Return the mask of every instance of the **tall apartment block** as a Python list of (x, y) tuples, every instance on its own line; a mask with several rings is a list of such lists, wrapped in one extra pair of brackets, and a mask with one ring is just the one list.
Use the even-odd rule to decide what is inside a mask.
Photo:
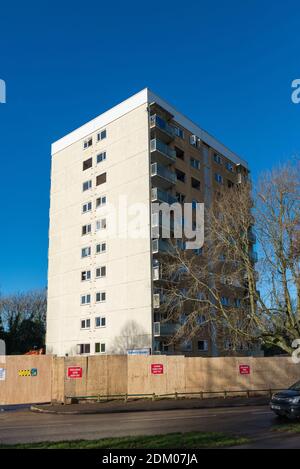
[[(187, 341), (176, 348), (168, 341), (177, 326), (160, 321), (160, 267), (166, 247), (163, 239), (152, 239), (155, 222), (151, 216), (151, 202), (203, 202), (209, 207), (220, 185), (230, 186), (240, 182), (248, 172), (247, 163), (147, 88), (52, 144), (51, 200), (50, 209), (48, 293), (47, 332), (47, 352), (60, 356), (82, 354), (171, 353), (183, 353), (187, 355), (213, 355), (213, 346), (208, 330), (192, 341)], [(143, 230), (145, 234), (141, 237), (129, 236), (126, 223), (120, 236), (112, 236), (108, 227), (107, 207), (117, 207), (125, 197), (128, 208), (141, 203), (144, 207)], [(127, 217), (135, 215), (126, 212)]]

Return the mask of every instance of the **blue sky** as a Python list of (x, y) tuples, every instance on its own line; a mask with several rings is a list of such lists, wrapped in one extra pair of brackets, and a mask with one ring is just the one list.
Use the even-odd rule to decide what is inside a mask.
[(1, 224), (0, 237), (0, 289), (3, 293), (46, 286), (47, 266), (50, 160), (50, 146), (51, 142), (143, 88), (148, 86), (232, 149), (249, 161), (254, 178), (261, 171), (300, 152), (300, 105), (291, 103), (291, 81), (300, 77), (300, 64), (299, 5), (297, 1), (276, 2), (263, 0), (238, 0), (141, 2), (54, 1), (2, 3), (0, 35), (0, 78), (7, 82), (7, 104), (0, 104), (0, 152), (2, 165), (0, 191)]

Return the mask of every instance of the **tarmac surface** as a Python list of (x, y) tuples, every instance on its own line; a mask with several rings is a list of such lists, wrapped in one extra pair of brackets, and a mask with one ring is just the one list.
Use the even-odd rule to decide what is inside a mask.
[(237, 448), (300, 448), (300, 435), (280, 433), (273, 430), (282, 424), (274, 415), (266, 405), (227, 407), (194, 409), (158, 410), (119, 412), (110, 412), (106, 414), (64, 414), (36, 413), (29, 410), (6, 411), (0, 412), (0, 443), (10, 444), (31, 442), (88, 439), (99, 439), (107, 437), (117, 437), (133, 435), (141, 435), (162, 434), (178, 432), (205, 431), (220, 431), (235, 435), (242, 435), (251, 438), (251, 443)]

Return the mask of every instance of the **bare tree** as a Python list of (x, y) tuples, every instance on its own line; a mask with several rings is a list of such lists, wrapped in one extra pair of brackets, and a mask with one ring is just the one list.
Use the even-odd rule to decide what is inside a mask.
[[(164, 280), (161, 290), (164, 299), (162, 309), (163, 321), (177, 324), (177, 331), (172, 340), (176, 342), (199, 336), (204, 327), (211, 333), (221, 349), (238, 349), (260, 344), (278, 347), (289, 354), (292, 350), (293, 339), (300, 338), (300, 240), (299, 234), (300, 220), (300, 179), (299, 162), (295, 161), (262, 175), (256, 189), (252, 190), (250, 182), (245, 182), (228, 189), (221, 190), (212, 207), (206, 212), (205, 223), (205, 243), (200, 256), (192, 252), (179, 249), (174, 245), (162, 263), (162, 276)], [(256, 253), (253, 248), (257, 239), (260, 261), (256, 263)]]
[(46, 290), (36, 290), (28, 292), (6, 295), (0, 297), (0, 321), (2, 325), (2, 335), (6, 342), (8, 353), (25, 353), (29, 349), (35, 347), (41, 348), (44, 344), (47, 301), (46, 294)]

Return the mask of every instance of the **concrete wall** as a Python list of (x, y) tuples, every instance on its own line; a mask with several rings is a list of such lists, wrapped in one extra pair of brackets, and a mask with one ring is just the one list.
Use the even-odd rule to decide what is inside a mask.
[[(7, 356), (4, 363), (0, 361), (0, 369), (5, 369), (5, 380), (0, 379), (0, 405), (15, 404), (38, 403), (49, 402), (51, 399), (51, 380), (52, 356)], [(36, 376), (31, 374), (33, 369), (36, 369)]]
[[(146, 103), (104, 125), (108, 136), (102, 141), (97, 141), (97, 133), (101, 128), (94, 128), (90, 135), (93, 139), (93, 146), (83, 149), (83, 140), (77, 141), (52, 155), (49, 243), (47, 332), (46, 342), (47, 353), (60, 356), (77, 356), (79, 343), (90, 345), (90, 354), (98, 354), (95, 344), (105, 344), (105, 352), (111, 354), (126, 354), (128, 349), (152, 347), (152, 310), (150, 234), (150, 201), (148, 116)], [(130, 235), (128, 231), (136, 229), (139, 223), (144, 230), (144, 236), (136, 237)], [(107, 218), (107, 228), (96, 232), (96, 221)], [(95, 317), (106, 317), (106, 327), (96, 327)], [(96, 177), (103, 173), (107, 173), (107, 182), (97, 186)], [(81, 295), (91, 294), (91, 304), (80, 305)], [(105, 196), (107, 201), (106, 206), (96, 209), (96, 199)], [(106, 251), (96, 255), (96, 244), (106, 242)], [(106, 275), (102, 278), (96, 278), (96, 269), (106, 266)], [(105, 302), (96, 302), (96, 292), (106, 292)], [(82, 225), (91, 224), (91, 233), (82, 237)], [(106, 160), (97, 165), (97, 154), (106, 151)], [(91, 255), (81, 259), (81, 249), (91, 247)], [(91, 280), (81, 281), (82, 271), (91, 271)], [(92, 180), (92, 189), (82, 191), (82, 183)], [(83, 162), (92, 158), (93, 166), (83, 171)], [(92, 210), (82, 214), (82, 205), (91, 202)], [(90, 327), (82, 329), (80, 321), (90, 319)], [(139, 212), (135, 213), (142, 205), (144, 209), (139, 220)], [(128, 223), (119, 223), (124, 216)], [(112, 231), (116, 224), (117, 232)]]
[[(6, 368), (6, 379), (0, 382), (0, 404), (18, 404), (57, 401), (63, 401), (65, 396), (88, 396), (126, 394), (159, 394), (209, 392), (275, 389), (286, 388), (300, 379), (300, 364), (293, 364), (290, 358), (285, 357), (263, 358), (238, 358), (234, 357), (218, 358), (208, 358), (176, 356), (107, 356), (73, 357), (63, 357), (42, 356), (36, 357), (18, 356), (6, 357), (6, 363), (0, 363), (0, 368)], [(82, 378), (68, 378), (68, 367), (79, 366), (82, 370)], [(37, 368), (37, 376), (19, 376), (19, 370), (30, 370)], [(163, 365), (163, 374), (153, 374), (150, 367), (154, 364)], [(248, 365), (250, 369), (250, 375), (241, 375), (239, 369), (240, 365)]]

